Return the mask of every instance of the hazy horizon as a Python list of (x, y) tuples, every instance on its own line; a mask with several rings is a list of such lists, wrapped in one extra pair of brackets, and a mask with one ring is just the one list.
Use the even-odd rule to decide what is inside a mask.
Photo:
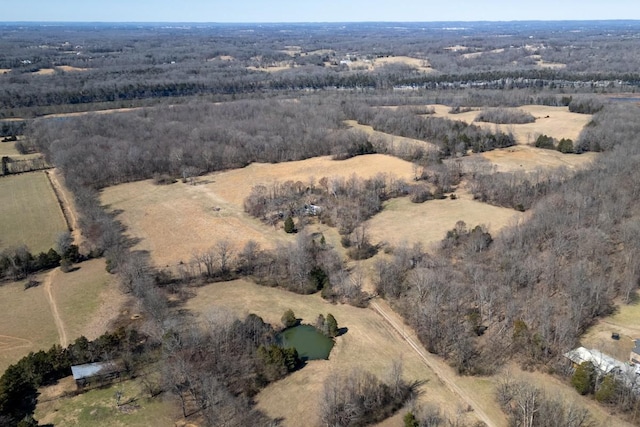
[(640, 11), (635, 0), (612, 0), (605, 5), (599, 0), (569, 0), (560, 2), (556, 0), (540, 0), (530, 3), (520, 3), (504, 0), (488, 0), (481, 2), (474, 0), (453, 0), (444, 4), (412, 0), (398, 0), (392, 3), (376, 4), (363, 0), (340, 1), (336, 0), (311, 0), (303, 2), (291, 0), (273, 0), (268, 2), (257, 0), (238, 0), (231, 3), (218, 0), (187, 0), (179, 2), (168, 0), (114, 0), (107, 2), (79, 0), (62, 0), (55, 2), (48, 0), (23, 0), (5, 8), (1, 22), (41, 22), (62, 23), (85, 22), (124, 23), (328, 23), (363, 22), (481, 22), (634, 20), (640, 19)]

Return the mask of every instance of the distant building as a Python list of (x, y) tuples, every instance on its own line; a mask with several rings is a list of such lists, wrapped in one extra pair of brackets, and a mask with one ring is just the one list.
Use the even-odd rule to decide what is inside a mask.
[(71, 367), (72, 374), (78, 389), (82, 389), (88, 386), (98, 386), (110, 383), (114, 380), (120, 377), (121, 368), (114, 362), (110, 361), (104, 362), (91, 363), (80, 365), (76, 365)]

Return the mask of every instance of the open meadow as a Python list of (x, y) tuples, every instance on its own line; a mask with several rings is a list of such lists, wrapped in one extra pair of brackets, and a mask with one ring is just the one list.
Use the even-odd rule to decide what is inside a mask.
[(420, 243), (425, 247), (438, 243), (445, 237), (447, 231), (453, 229), (457, 221), (464, 221), (470, 229), (478, 225), (485, 225), (492, 234), (499, 232), (504, 227), (515, 224), (523, 218), (524, 214), (508, 208), (497, 207), (474, 200), (470, 194), (462, 189), (455, 193), (457, 197), (455, 200), (448, 198), (440, 200), (432, 200), (419, 204), (411, 203), (408, 197), (398, 198), (385, 202), (383, 211), (366, 222), (366, 226), (373, 244), (385, 242), (394, 246), (404, 242), (411, 244)]
[(538, 136), (543, 134), (558, 139), (567, 138), (575, 141), (586, 124), (591, 121), (591, 115), (570, 112), (567, 107), (559, 107), (539, 105), (526, 105), (516, 108), (530, 113), (536, 118), (535, 122), (523, 124), (497, 124), (474, 121), (481, 110), (477, 109), (457, 114), (449, 114), (450, 107), (443, 105), (433, 105), (436, 117), (440, 117), (472, 123), (478, 126), (490, 129), (498, 129), (506, 133), (512, 132), (518, 144), (533, 144)]
[[(333, 313), (340, 327), (345, 327), (349, 331), (335, 339), (336, 343), (328, 360), (309, 361), (304, 368), (269, 386), (257, 396), (258, 407), (272, 417), (283, 417), (285, 426), (299, 426), (302, 420), (309, 426), (319, 426), (318, 411), (323, 382), (330, 372), (345, 372), (355, 368), (364, 369), (385, 379), (393, 360), (403, 360), (405, 379), (423, 381), (421, 401), (434, 404), (452, 418), (461, 410), (464, 420), (473, 421), (473, 412), (466, 412), (467, 404), (447, 387), (424, 363), (410, 345), (373, 310), (338, 304), (332, 304), (315, 295), (298, 295), (279, 289), (258, 286), (244, 279), (230, 282), (212, 284), (196, 289), (196, 296), (188, 301), (185, 307), (201, 319), (211, 315), (230, 312), (241, 318), (253, 312), (268, 322), (278, 326), (283, 312), (289, 308), (305, 323), (313, 323), (319, 314)], [(500, 417), (500, 412), (489, 395), (485, 404)]]
[(255, 185), (269, 186), (277, 182), (300, 181), (306, 184), (313, 180), (317, 183), (322, 177), (349, 177), (354, 174), (362, 178), (370, 178), (381, 172), (389, 173), (409, 181), (413, 176), (413, 164), (390, 156), (377, 154), (357, 157), (341, 161), (335, 161), (326, 156), (307, 160), (275, 164), (263, 164), (255, 163), (243, 168), (208, 175), (197, 178), (196, 185), (177, 183), (165, 186), (156, 186), (150, 180), (118, 185), (103, 190), (101, 200), (110, 210), (119, 212), (117, 217), (126, 227), (128, 236), (139, 240), (134, 249), (149, 251), (154, 262), (160, 266), (171, 265), (180, 261), (188, 262), (195, 253), (209, 249), (217, 242), (224, 239), (230, 241), (238, 250), (249, 240), (254, 240), (265, 248), (272, 248), (279, 242), (292, 241), (293, 237), (246, 214), (243, 209), (243, 202)]
[[(16, 362), (31, 351), (46, 350), (61, 341), (52, 310), (52, 303), (56, 306), (68, 343), (83, 335), (90, 339), (94, 339), (108, 330), (109, 322), (117, 316), (124, 299), (114, 282), (114, 278), (106, 272), (104, 259), (95, 259), (78, 264), (73, 272), (63, 273), (58, 268), (32, 276), (40, 285), (24, 290), (24, 281), (7, 283), (0, 286), (0, 370), (4, 371), (8, 365)], [(50, 290), (53, 299), (47, 298)]]
[(0, 249), (26, 245), (32, 253), (45, 251), (54, 246), (58, 235), (67, 230), (66, 222), (53, 190), (47, 177), (44, 172), (32, 172), (23, 174), (8, 176), (0, 178), (0, 219)]

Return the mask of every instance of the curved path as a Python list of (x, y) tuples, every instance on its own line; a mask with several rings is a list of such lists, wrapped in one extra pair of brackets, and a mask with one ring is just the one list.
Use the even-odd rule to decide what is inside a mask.
[(425, 351), (420, 344), (416, 343), (416, 341), (405, 332), (405, 327), (392, 317), (392, 314), (384, 310), (377, 302), (372, 300), (370, 303), (372, 308), (390, 325), (391, 325), (414, 350), (427, 367), (433, 371), (436, 375), (453, 393), (457, 395), (473, 409), (477, 418), (482, 421), (489, 427), (499, 427), (499, 425), (486, 414), (480, 404), (475, 400), (471, 394), (457, 384), (455, 375), (443, 366), (441, 366), (441, 362), (434, 356)]
[(52, 286), (53, 278), (60, 272), (59, 268), (55, 268), (50, 271), (46, 276), (44, 280), (44, 290), (47, 297), (58, 333), (60, 340), (60, 344), (63, 348), (67, 348), (68, 342), (67, 337), (63, 322), (59, 314), (58, 310), (57, 305), (53, 296), (52, 290)]

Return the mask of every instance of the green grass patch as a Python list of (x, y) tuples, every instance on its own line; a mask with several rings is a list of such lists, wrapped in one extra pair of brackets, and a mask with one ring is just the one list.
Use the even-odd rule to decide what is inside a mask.
[[(147, 396), (138, 380), (126, 380), (107, 387), (90, 390), (74, 396), (61, 393), (50, 397), (48, 388), (41, 390), (43, 398), (39, 399), (34, 416), (41, 424), (47, 424), (71, 426), (79, 426), (112, 427), (125, 426), (129, 427), (164, 426), (174, 425), (177, 415), (176, 408), (161, 396), (152, 399)], [(67, 394), (75, 388), (74, 382), (64, 379)], [(121, 394), (119, 406), (116, 400), (116, 392)]]
[(0, 219), (0, 250), (10, 247), (26, 245), (33, 254), (44, 251), (54, 246), (58, 234), (67, 230), (65, 219), (47, 177), (44, 172), (34, 172), (0, 178)]

